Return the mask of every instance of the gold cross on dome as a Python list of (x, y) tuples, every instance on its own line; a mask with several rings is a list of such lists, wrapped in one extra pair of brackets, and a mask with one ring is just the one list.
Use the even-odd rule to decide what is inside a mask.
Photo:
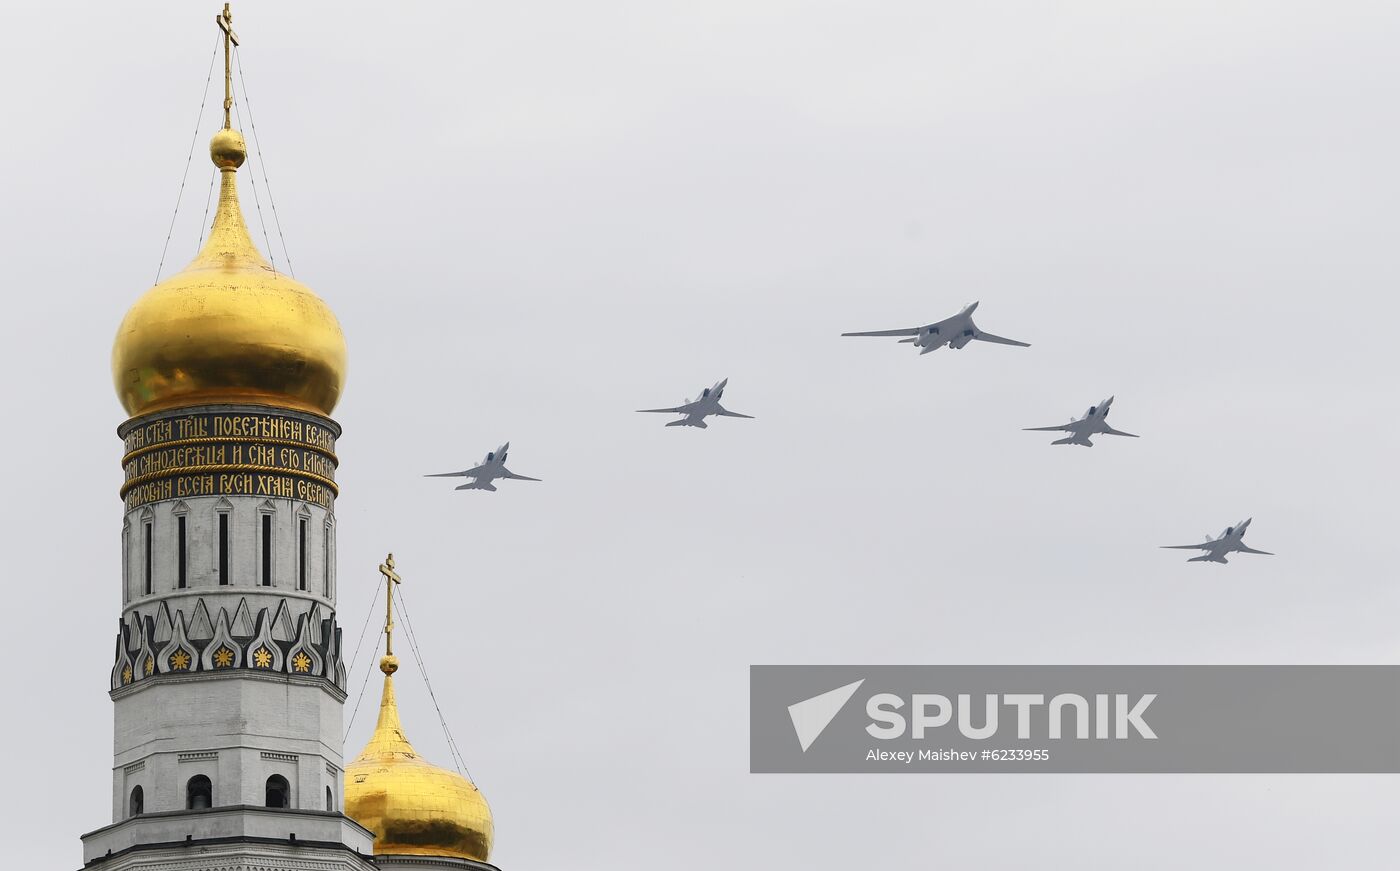
[(232, 17), (229, 3), (225, 3), (222, 14), (216, 15), (216, 23), (223, 32), (224, 37), (225, 76), (224, 129), (231, 129), (232, 87), (231, 51), (232, 47), (240, 45), (238, 37), (232, 28)]
[(385, 577), (386, 591), (386, 620), (385, 624), (386, 642), (386, 655), (392, 656), (393, 608), (393, 586), (401, 583), (401, 578), (395, 571), (395, 565), (393, 554), (389, 553), (384, 564), (379, 565), (379, 572)]

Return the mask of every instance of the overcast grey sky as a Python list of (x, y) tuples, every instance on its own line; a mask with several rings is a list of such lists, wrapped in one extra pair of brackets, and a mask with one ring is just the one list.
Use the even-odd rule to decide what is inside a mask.
[[(350, 383), (341, 405), (340, 621), (352, 637), (375, 602), (378, 562), (393, 549), (440, 700), (498, 823), (495, 862), (505, 869), (954, 867), (959, 868), (1304, 868), (1392, 864), (1400, 781), (1392, 776), (757, 776), (746, 773), (749, 663), (1392, 662), (1397, 658), (1395, 581), (1397, 188), (1400, 5), (1381, 2), (744, 2), (243, 3), (234, 9), (260, 142), (297, 275), (335, 308), (350, 342)], [(29, 3), (7, 6), (0, 186), (6, 286), (0, 357), (8, 377), (7, 498), (0, 503), (10, 594), (4, 807), (14, 868), (76, 868), (80, 834), (110, 822), (111, 705), (105, 694), (119, 603), (120, 448), (108, 360), (117, 321), (153, 278), (193, 130), (219, 3)], [(890, 340), (838, 338), (839, 332), (930, 323), (974, 299), (982, 328), (1034, 344), (917, 355)], [(1058, 423), (1112, 392), (1115, 425), (1144, 437), (1070, 450), (1018, 428)], [(211, 94), (165, 272), (192, 257), (202, 219), (217, 95)], [(759, 417), (684, 431), (632, 409), (671, 405), (727, 375), (727, 406)], [(462, 468), (509, 438), (514, 471), (546, 480), (462, 494), (421, 474)], [(1191, 542), (1251, 514), (1250, 544), (1280, 554), (1201, 566), (1157, 545)], [(450, 758), (426, 694), (409, 667), (399, 688), (408, 735), (431, 760)], [(374, 680), (345, 751), (356, 756), (372, 722)], [(260, 238), (246, 169), (242, 200)]]

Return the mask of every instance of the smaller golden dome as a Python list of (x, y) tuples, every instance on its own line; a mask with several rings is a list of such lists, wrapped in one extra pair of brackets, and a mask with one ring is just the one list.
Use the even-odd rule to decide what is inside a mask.
[(493, 824), (490, 809), (477, 787), (463, 775), (429, 764), (418, 755), (403, 733), (397, 710), (392, 674), (399, 664), (392, 654), (381, 659), (380, 668), (386, 674), (378, 724), (363, 753), (345, 769), (345, 814), (375, 833), (374, 855), (406, 855), (452, 857), (487, 862), (493, 839)]

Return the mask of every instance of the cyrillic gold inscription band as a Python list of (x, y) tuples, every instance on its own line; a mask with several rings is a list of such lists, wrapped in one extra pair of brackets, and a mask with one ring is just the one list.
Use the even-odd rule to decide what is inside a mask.
[(334, 482), (336, 466), (324, 453), (307, 448), (270, 445), (262, 443), (217, 443), (154, 448), (128, 461), (124, 467), (124, 481), (128, 484), (166, 473), (175, 473), (185, 470), (209, 470), (204, 467), (255, 467), (260, 470), (281, 470), (304, 473)]
[(332, 421), (319, 422), (300, 412), (230, 408), (214, 411), (205, 409), (173, 414), (167, 413), (129, 422), (120, 429), (126, 450), (123, 460), (124, 483), (119, 493), (129, 509), (164, 500), (216, 495), (245, 495), (303, 500), (331, 510), (338, 488), (334, 479), (338, 462), (334, 450), (338, 429)]
[(290, 474), (280, 474), (251, 471), (223, 471), (225, 472), (179, 473), (127, 485), (121, 490), (127, 510), (166, 500), (215, 495), (250, 495), (268, 498), (288, 498), (308, 502), (333, 512), (336, 491), (335, 484)]
[(123, 432), (125, 451), (129, 453), (142, 448), (174, 441), (197, 438), (248, 439), (263, 441), (282, 440), (331, 452), (338, 433), (327, 426), (282, 413), (272, 412), (209, 412), (205, 411), (154, 419), (130, 427)]
[(311, 450), (315, 450), (328, 458), (338, 466), (338, 458), (331, 450), (305, 445), (301, 442), (280, 439), (249, 437), (204, 437), (173, 440), (161, 443), (150, 444), (131, 451), (121, 459), (124, 464), (147, 453), (165, 448), (217, 443), (259, 443), (271, 445), (295, 447), (306, 447)]

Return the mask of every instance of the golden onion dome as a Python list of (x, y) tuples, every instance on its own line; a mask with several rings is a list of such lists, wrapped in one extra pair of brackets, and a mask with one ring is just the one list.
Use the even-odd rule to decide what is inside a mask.
[(168, 408), (211, 403), (249, 403), (274, 405), (329, 415), (340, 397), (346, 373), (347, 355), (344, 337), (331, 309), (307, 287), (271, 268), (252, 242), (237, 201), (236, 171), (246, 158), (246, 147), (240, 133), (225, 127), (211, 140), (211, 157), (221, 174), (219, 205), (209, 235), (198, 255), (184, 270), (151, 288), (128, 310), (115, 339), (112, 355), (113, 378), (120, 401), (132, 417)]
[(493, 824), (490, 809), (480, 791), (471, 781), (457, 773), (431, 765), (418, 755), (402, 731), (391, 678), (399, 662), (390, 654), (382, 659), (379, 667), (386, 674), (377, 727), (361, 755), (345, 769), (345, 814), (375, 833), (374, 855), (407, 855), (461, 858), (487, 862), (492, 844)]

